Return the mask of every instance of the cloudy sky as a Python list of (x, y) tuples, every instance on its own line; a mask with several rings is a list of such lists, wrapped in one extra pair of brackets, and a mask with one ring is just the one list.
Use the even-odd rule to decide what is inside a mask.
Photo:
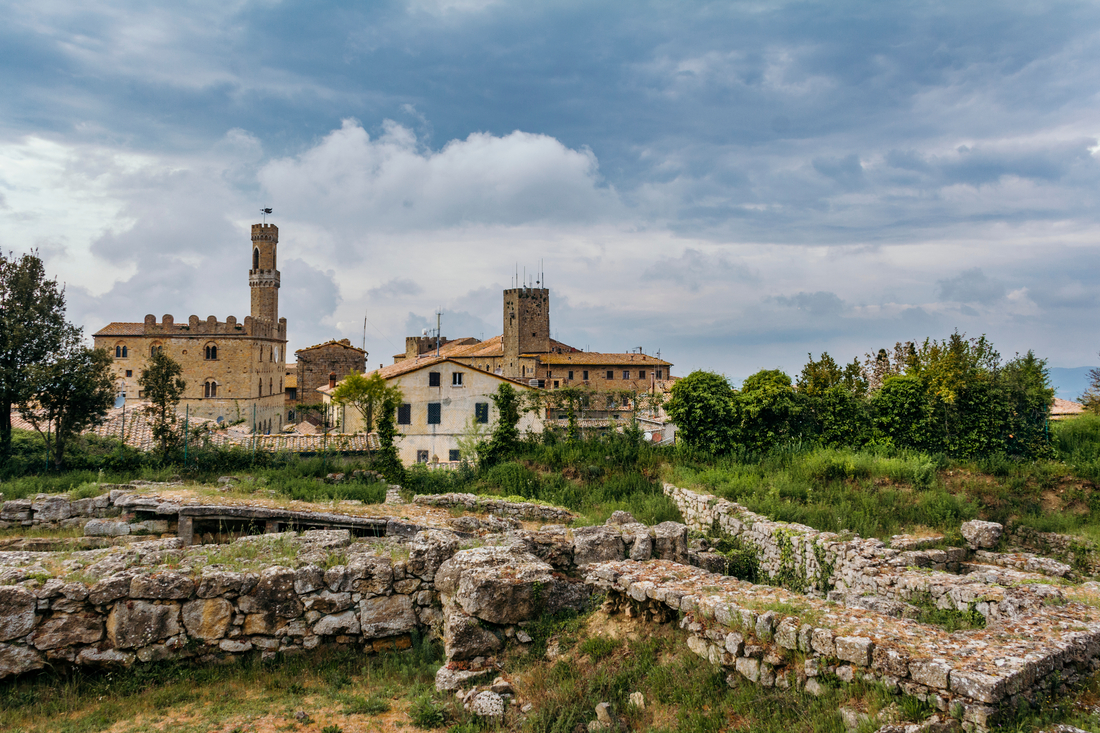
[(269, 205), (280, 228), (281, 312), (288, 318), (292, 350), (334, 337), (362, 341), (365, 314), (371, 363), (385, 362), (442, 309), (444, 335), (490, 337), (501, 332), (501, 290), (542, 263), (552, 296), (552, 335), (592, 351), (659, 350), (679, 374), (705, 367), (739, 380), (762, 367), (798, 371), (807, 353), (827, 350), (842, 361), (900, 340), (987, 333), (1004, 355), (1032, 348), (1060, 368), (1097, 363), (1100, 253), (1100, 5), (1070, 2), (568, 2), (421, 0), (354, 3), (226, 0), (176, 3), (0, 0), (0, 248), (19, 252), (37, 248), (68, 288), (70, 315), (91, 333), (109, 321), (248, 313), (249, 227)]

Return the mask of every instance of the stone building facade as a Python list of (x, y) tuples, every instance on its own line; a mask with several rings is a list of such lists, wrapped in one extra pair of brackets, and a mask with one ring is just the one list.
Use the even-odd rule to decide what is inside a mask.
[(582, 386), (601, 392), (642, 392), (665, 389), (671, 379), (672, 364), (657, 357), (638, 352), (610, 353), (584, 351), (550, 338), (550, 296), (547, 288), (522, 287), (505, 290), (503, 294), (503, 335), (482, 341), (471, 338), (451, 339), (440, 338), (437, 351), (435, 337), (409, 337), (406, 341), (406, 353), (394, 355), (395, 364), (422, 357), (426, 354), (449, 358), (472, 367), (540, 388), (551, 389)]
[(179, 407), (192, 415), (220, 421), (244, 421), (259, 432), (280, 431), (286, 416), (284, 393), (287, 320), (278, 316), (278, 296), (280, 273), (277, 268), (278, 228), (272, 224), (254, 224), (251, 229), (250, 267), (248, 273), (251, 292), (251, 314), (240, 323), (233, 315), (219, 322), (214, 315), (202, 320), (194, 314), (185, 322), (177, 323), (172, 315), (164, 315), (159, 322), (154, 315), (147, 315), (143, 322), (113, 322), (94, 334), (94, 347), (106, 349), (114, 358), (113, 366), (119, 390), (129, 405), (144, 399), (137, 381), (152, 354), (158, 350), (180, 363), (187, 385)]
[(365, 373), (368, 352), (352, 345), (347, 338), (339, 340), (333, 340), (296, 351), (297, 363), (295, 380), (297, 404), (315, 404), (323, 400), (317, 390), (330, 384), (330, 375), (335, 374), (336, 380), (341, 380), (351, 372)]
[[(428, 356), (395, 364), (372, 372), (384, 377), (390, 385), (400, 388), (403, 398), (397, 416), (398, 450), (402, 463), (453, 463), (471, 457), (462, 455), (459, 440), (471, 433), (471, 428), (480, 429), (486, 435), (499, 416), (491, 398), (501, 383), (510, 383), (519, 392), (532, 391), (533, 387), (473, 367), (445, 357)], [(338, 410), (339, 432), (356, 433), (364, 430), (363, 419), (353, 407)], [(518, 426), (520, 432), (541, 432), (543, 424), (541, 416), (525, 412)], [(319, 390), (328, 404), (335, 388), (326, 387)]]

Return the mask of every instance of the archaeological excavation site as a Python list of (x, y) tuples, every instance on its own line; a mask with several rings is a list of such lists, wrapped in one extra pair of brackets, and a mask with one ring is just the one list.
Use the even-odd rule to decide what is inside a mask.
[[(268, 670), (329, 654), (367, 661), (399, 658), (420, 644), (439, 644), (431, 696), (461, 713), (469, 729), (555, 729), (546, 680), (575, 666), (596, 670), (617, 652), (601, 651), (599, 629), (630, 629), (605, 642), (609, 650), (659, 636), (668, 654), (688, 655), (699, 672), (744, 696), (798, 708), (828, 702), (837, 731), (991, 731), (1018, 718), (1019, 711), (1074, 694), (1100, 669), (1100, 585), (1090, 581), (1092, 554), (1035, 531), (1006, 532), (1000, 523), (971, 521), (961, 524), (954, 547), (944, 535), (895, 536), (888, 542), (773, 520), (733, 502), (665, 483), (662, 488), (683, 519), (649, 526), (618, 510), (605, 523), (585, 526), (574, 512), (548, 504), (461, 493), (411, 496), (397, 485), (388, 485), (384, 504), (338, 501), (321, 504), (243, 498), (237, 488), (250, 478), (226, 476), (206, 492), (175, 482), (104, 485), (96, 496), (78, 499), (46, 494), (2, 503), (0, 519), (0, 684), (125, 673), (174, 665), (197, 669), (263, 664)], [(651, 717), (667, 688), (649, 699), (635, 688), (610, 692), (567, 730), (678, 729)], [(382, 730), (346, 719), (332, 729), (301, 712), (293, 730)], [(448, 727), (443, 712), (421, 719), (421, 728)], [(375, 479), (339, 474), (331, 482)]]

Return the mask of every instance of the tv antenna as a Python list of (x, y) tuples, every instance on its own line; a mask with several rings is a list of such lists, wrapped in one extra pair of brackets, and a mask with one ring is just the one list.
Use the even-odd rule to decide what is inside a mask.
[(261, 208), (261, 210), (263, 217), (263, 222), (266, 226), (266, 215), (272, 214), (273, 210), (271, 207)]

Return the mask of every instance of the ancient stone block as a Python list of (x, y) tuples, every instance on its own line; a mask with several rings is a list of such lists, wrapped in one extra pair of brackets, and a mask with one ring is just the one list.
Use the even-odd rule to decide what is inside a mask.
[(870, 667), (874, 645), (870, 638), (859, 637), (835, 637), (836, 657), (862, 667)]
[(966, 670), (952, 670), (950, 677), (950, 685), (951, 691), (980, 702), (987, 703), (995, 703), (1002, 699), (1006, 692), (1006, 679), (986, 675), (976, 671)]
[(132, 576), (131, 572), (108, 577), (97, 582), (91, 587), (87, 600), (94, 605), (103, 605), (128, 595)]
[(827, 657), (834, 657), (836, 652), (833, 632), (827, 629), (818, 628), (813, 630), (811, 638), (811, 648), (817, 653)]
[(31, 518), (31, 513), (32, 501), (27, 499), (22, 500), (13, 500), (5, 502), (0, 506), (0, 520), (11, 522), (22, 522)]
[(347, 564), (347, 582), (349, 587), (341, 587), (340, 590), (348, 590), (378, 595), (387, 593), (391, 590), (394, 577), (394, 571), (391, 559), (387, 557), (369, 556), (357, 556)]
[(407, 564), (408, 572), (428, 582), (433, 581), (436, 572), (442, 564), (451, 558), (460, 548), (458, 537), (452, 532), (437, 530), (425, 530), (417, 533), (409, 544), (409, 556)]
[(191, 600), (182, 606), (182, 619), (187, 632), (192, 636), (209, 642), (224, 637), (232, 620), (233, 610), (232, 605), (226, 600), (219, 598)]
[(799, 624), (797, 619), (793, 618), (784, 618), (778, 625), (775, 637), (777, 644), (786, 649), (794, 651), (798, 649), (798, 636)]
[(908, 657), (897, 650), (875, 646), (872, 652), (872, 668), (894, 677), (908, 677)]
[(579, 528), (574, 530), (573, 553), (574, 562), (580, 567), (593, 563), (624, 559), (625, 549), (619, 530), (605, 526), (592, 526)]
[(45, 662), (41, 654), (33, 648), (6, 644), (0, 644), (0, 678), (21, 674), (45, 667)]
[(140, 600), (126, 600), (114, 604), (108, 617), (106, 628), (109, 642), (116, 648), (121, 649), (139, 648), (177, 634), (181, 631), (179, 620), (180, 606), (174, 603), (155, 604)]
[(410, 632), (416, 627), (416, 618), (410, 596), (397, 595), (366, 599), (360, 602), (359, 610), (362, 635), (366, 638), (393, 636)]
[(77, 664), (86, 665), (131, 665), (137, 656), (132, 652), (126, 652), (115, 649), (97, 649), (93, 647), (89, 647), (81, 650), (77, 655), (75, 660)]
[(229, 593), (240, 593), (243, 581), (242, 574), (223, 571), (217, 571), (203, 574), (198, 584), (196, 595), (200, 598), (213, 598), (223, 596)]
[(297, 569), (295, 574), (294, 589), (297, 594), (302, 595), (319, 590), (324, 586), (324, 573), (322, 569), (314, 565), (309, 565), (304, 567)]
[(190, 578), (179, 573), (166, 572), (153, 575), (135, 575), (131, 581), (129, 591), (130, 597), (134, 598), (154, 600), (173, 599), (177, 600), (189, 598), (195, 589), (195, 582)]
[(250, 636), (257, 635), (263, 635), (274, 634), (276, 627), (276, 620), (273, 613), (257, 613), (246, 615), (242, 629), (243, 633)]
[(654, 557), (680, 563), (687, 563), (687, 526), (676, 522), (664, 522), (654, 527)]
[(744, 645), (744, 638), (740, 633), (732, 632), (727, 634), (725, 640), (725, 647), (728, 652), (735, 656), (740, 656)]
[(978, 520), (972, 520), (961, 524), (961, 532), (971, 549), (988, 549), (996, 546), (1004, 530), (1003, 525), (995, 522), (989, 522)]
[(84, 526), (84, 536), (124, 536), (130, 534), (130, 525), (128, 522), (106, 519), (90, 519)]
[(59, 496), (48, 496), (34, 500), (32, 504), (33, 518), (37, 522), (59, 522), (71, 516), (71, 503), (68, 498)]
[(328, 636), (340, 634), (360, 634), (360, 621), (354, 611), (349, 610), (342, 613), (324, 616), (312, 627), (315, 634)]
[(34, 626), (37, 601), (34, 595), (22, 588), (10, 586), (0, 586), (0, 641), (6, 641), (18, 638), (30, 633)]
[(737, 672), (750, 681), (756, 683), (760, 682), (760, 660), (742, 657), (736, 660), (735, 664), (735, 668)]
[(934, 688), (944, 690), (948, 689), (950, 668), (946, 662), (939, 660), (910, 660), (909, 665), (909, 674), (913, 681)]
[(104, 623), (102, 617), (95, 613), (85, 612), (73, 614), (62, 614), (56, 615), (40, 624), (34, 635), (33, 644), (37, 649), (46, 650), (75, 645), (95, 643), (104, 637)]
[(241, 596), (237, 601), (240, 611), (250, 614), (271, 613), (284, 618), (293, 618), (302, 614), (305, 606), (294, 591), (295, 571), (284, 567), (271, 567), (263, 571), (255, 587), (246, 595)]
[(314, 610), (324, 614), (328, 614), (337, 613), (351, 608), (353, 604), (352, 594), (347, 592), (341, 593), (334, 593), (326, 590), (314, 596), (310, 596), (303, 599), (306, 610)]
[(501, 640), (489, 630), (483, 627), (479, 621), (464, 614), (455, 613), (448, 616), (444, 632), (444, 643), (445, 653), (448, 659), (458, 661), (468, 660), (481, 656), (489, 656), (504, 647)]

